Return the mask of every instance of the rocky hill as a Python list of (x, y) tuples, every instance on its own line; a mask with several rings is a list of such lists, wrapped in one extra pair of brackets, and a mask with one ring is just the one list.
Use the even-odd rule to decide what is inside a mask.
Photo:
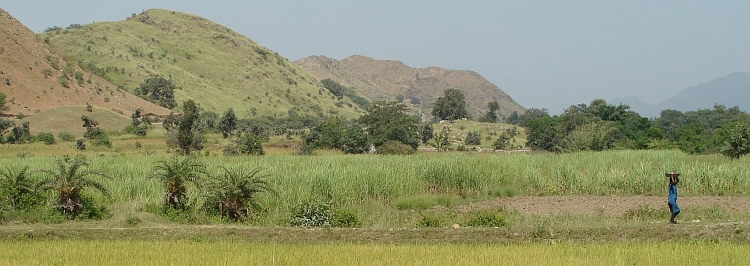
[(240, 118), (267, 115), (279, 117), (288, 115), (291, 110), (299, 114), (308, 113), (322, 116), (336, 114), (348, 117), (358, 117), (364, 110), (349, 99), (335, 97), (321, 85), (317, 79), (283, 57), (228, 28), (198, 16), (172, 11), (156, 9), (146, 11), (119, 22), (106, 22), (72, 26), (65, 29), (50, 29), (39, 35), (65, 54), (75, 59), (124, 90), (133, 91), (147, 78), (158, 75), (172, 80), (180, 88), (174, 92), (178, 105), (188, 99), (193, 99), (204, 109), (220, 113), (232, 107)]
[(477, 118), (487, 112), (487, 104), (492, 101), (497, 101), (500, 106), (499, 114), (505, 116), (515, 111), (522, 113), (525, 109), (499, 88), (475, 72), (463, 70), (450, 70), (437, 67), (419, 68), (412, 68), (399, 61), (387, 60), (377, 60), (363, 56), (352, 56), (339, 61), (323, 56), (311, 56), (294, 62), (319, 79), (329, 78), (355, 88), (359, 92), (374, 100), (392, 100), (403, 97), (403, 102), (411, 105), (412, 111), (421, 116), (423, 120), (432, 119), (431, 110), (437, 98), (441, 96), (446, 89), (455, 88), (461, 90), (465, 96), (470, 116)]
[(3, 113), (14, 115), (20, 114), (27, 115), (32, 115), (42, 111), (62, 106), (79, 105), (89, 104), (128, 115), (138, 108), (143, 108), (147, 113), (162, 114), (168, 114), (169, 110), (155, 105), (118, 88), (109, 82), (91, 74), (77, 65), (75, 60), (61, 55), (58, 51), (52, 48), (33, 32), (4, 10), (0, 9), (0, 92), (6, 93), (9, 110)]

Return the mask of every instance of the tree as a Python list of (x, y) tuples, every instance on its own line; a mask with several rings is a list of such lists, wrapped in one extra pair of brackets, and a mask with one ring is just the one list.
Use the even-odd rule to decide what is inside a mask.
[(141, 118), (142, 110), (141, 108), (137, 108), (131, 115), (131, 120), (132, 132), (134, 135), (141, 136), (146, 136), (147, 128), (147, 124), (143, 122)]
[(193, 130), (194, 124), (197, 120), (199, 116), (198, 108), (193, 100), (184, 101), (183, 112), (182, 116), (178, 119), (178, 127), (177, 138), (178, 144), (183, 154), (186, 155), (190, 153), (191, 147), (195, 146), (193, 144), (195, 137)]
[(739, 123), (729, 130), (729, 136), (727, 142), (727, 146), (720, 152), (723, 154), (733, 159), (739, 159), (740, 157), (750, 153), (750, 123)]
[(83, 155), (79, 155), (73, 158), (66, 156), (56, 159), (57, 169), (47, 169), (37, 170), (41, 173), (47, 175), (51, 178), (44, 179), (36, 184), (36, 189), (43, 191), (52, 190), (56, 191), (58, 198), (58, 206), (54, 206), (62, 212), (62, 213), (70, 218), (74, 218), (79, 214), (84, 207), (82, 203), (82, 192), (87, 188), (93, 188), (105, 195), (109, 195), (109, 192), (103, 184), (96, 180), (91, 178), (91, 176), (98, 176), (106, 178), (111, 178), (103, 173), (84, 169), (89, 166), (86, 159)]
[(422, 143), (428, 143), (431, 138), (432, 140), (434, 130), (431, 124), (428, 123), (423, 125), (421, 132), (422, 139)]
[(20, 126), (14, 126), (7, 137), (6, 141), (12, 144), (16, 144), (27, 143), (33, 141), (32, 136), (30, 133), (30, 122), (25, 122)]
[(523, 114), (518, 117), (518, 120), (517, 125), (524, 126), (526, 122), (541, 118), (548, 117), (549, 117), (548, 110), (543, 108), (544, 109), (540, 109), (532, 108), (531, 109), (527, 109)]
[(2, 111), (6, 111), (10, 108), (5, 104), (7, 103), (6, 100), (7, 96), (5, 93), (1, 92), (0, 93), (0, 113), (4, 112)]
[(510, 146), (510, 142), (512, 138), (507, 132), (503, 132), (493, 144), (494, 148), (497, 150), (505, 150), (509, 148)]
[(309, 134), (304, 137), (304, 144), (314, 148), (327, 148), (340, 149), (342, 145), (340, 144), (344, 134), (344, 121), (338, 117), (330, 117), (317, 126), (311, 129)]
[(86, 127), (86, 131), (83, 136), (85, 139), (89, 139), (93, 145), (98, 146), (102, 146), (111, 147), (111, 143), (105, 131), (98, 128), (98, 121), (88, 117), (84, 115), (80, 118), (84, 122), (83, 127)]
[(520, 119), (519, 115), (517, 111), (513, 111), (510, 116), (508, 116), (505, 120), (506, 123), (514, 125), (518, 125), (520, 121)]
[(176, 209), (184, 209), (188, 207), (188, 197), (187, 190), (188, 182), (197, 185), (200, 181), (202, 176), (208, 175), (203, 164), (196, 163), (194, 157), (186, 156), (180, 157), (176, 156), (166, 161), (161, 161), (156, 163), (152, 170), (151, 177), (159, 180), (163, 185), (165, 190), (164, 203), (167, 208)]
[(230, 156), (235, 155), (264, 155), (264, 152), (262, 144), (262, 139), (258, 136), (252, 133), (243, 133), (238, 136), (233, 145), (226, 147), (222, 154)]
[(24, 205), (30, 198), (29, 196), (33, 195), (34, 191), (34, 182), (29, 177), (30, 175), (28, 169), (28, 165), (20, 169), (13, 169), (7, 166), (0, 170), (0, 194), (11, 207), (15, 209)]
[(136, 89), (136, 95), (143, 95), (148, 101), (169, 109), (173, 109), (176, 105), (174, 97), (174, 91), (177, 87), (173, 84), (171, 80), (168, 80), (160, 76), (146, 78), (143, 83), (138, 87)]
[(481, 133), (477, 131), (469, 131), (466, 136), (465, 141), (466, 144), (469, 145), (481, 145)]
[(550, 117), (546, 117), (532, 120), (525, 122), (527, 135), (527, 141), (526, 146), (539, 150), (553, 151), (557, 152), (560, 151), (558, 135), (558, 130), (557, 128), (560, 123), (559, 117)]
[[(500, 108), (498, 103), (497, 101), (493, 101), (493, 102), (488, 103), (488, 107), (489, 111), (478, 121), (482, 122), (495, 123), (498, 119), (496, 112)], [(517, 113), (516, 111), (516, 115), (517, 117)]]
[(447, 147), (451, 144), (449, 140), (450, 133), (450, 129), (447, 127), (443, 127), (440, 132), (435, 133), (434, 137), (435, 141), (434, 145), (437, 149), (439, 151), (443, 151), (447, 150)]
[(347, 127), (340, 142), (342, 151), (347, 154), (361, 154), (367, 152), (369, 147), (369, 140), (368, 136), (359, 124), (354, 124)]
[(237, 118), (235, 115), (235, 113), (232, 108), (229, 108), (223, 115), (219, 123), (218, 128), (222, 133), (223, 137), (225, 138), (229, 137), (232, 131), (236, 129), (237, 123)]
[(257, 210), (262, 210), (262, 208), (256, 199), (255, 195), (262, 192), (273, 192), (268, 183), (263, 178), (267, 176), (259, 175), (261, 169), (256, 169), (249, 171), (243, 168), (235, 169), (229, 169), (222, 167), (223, 173), (215, 179), (209, 186), (211, 194), (207, 200), (208, 209), (214, 209), (221, 215), (229, 218), (235, 221), (240, 220), (248, 216), (250, 209)]
[(406, 113), (408, 109), (405, 104), (397, 102), (374, 102), (368, 113), (362, 116), (359, 121), (365, 128), (370, 137), (370, 141), (377, 147), (389, 140), (394, 140), (410, 146), (416, 150), (421, 140), (419, 124), (416, 118), (411, 116)]
[(5, 143), (5, 139), (4, 136), (8, 131), (14, 127), (15, 127), (15, 123), (11, 120), (5, 119), (1, 117), (0, 118), (0, 144)]
[(434, 117), (440, 120), (455, 120), (463, 118), (468, 118), (468, 111), (467, 113), (465, 98), (462, 92), (456, 89), (448, 89), (444, 91), (444, 96), (438, 98), (436, 102), (433, 107), (432, 114)]

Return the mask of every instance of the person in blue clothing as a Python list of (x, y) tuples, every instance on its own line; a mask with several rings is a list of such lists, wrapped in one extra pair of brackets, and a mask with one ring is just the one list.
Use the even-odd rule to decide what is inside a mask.
[(676, 186), (679, 181), (679, 173), (669, 172), (665, 174), (669, 178), (668, 199), (668, 205), (671, 213), (671, 217), (668, 223), (674, 224), (678, 223), (675, 220), (676, 216), (680, 213), (680, 209), (677, 203), (677, 188)]

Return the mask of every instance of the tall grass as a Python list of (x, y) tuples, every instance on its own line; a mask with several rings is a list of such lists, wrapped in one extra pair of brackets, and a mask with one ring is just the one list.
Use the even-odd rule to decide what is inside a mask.
[(0, 242), (0, 249), (4, 250), (0, 265), (202, 265), (747, 265), (750, 261), (750, 246), (745, 244), (679, 243), (617, 243), (613, 244), (599, 243), (579, 244), (563, 243), (516, 245), (430, 245), (346, 244), (315, 244), (305, 245), (253, 243), (242, 241), (139, 241), (125, 240), (121, 241), (26, 241)]
[[(748, 195), (750, 191), (750, 165), (747, 158), (733, 161), (719, 156), (694, 156), (675, 151), (608, 151), (556, 155), (548, 154), (529, 154), (501, 155), (476, 153), (420, 154), (409, 156), (346, 155), (233, 157), (214, 156), (200, 157), (201, 162), (217, 173), (220, 166), (229, 167), (262, 168), (261, 174), (268, 175), (268, 181), (278, 194), (260, 193), (258, 200), (276, 214), (286, 213), (301, 202), (311, 199), (329, 202), (338, 207), (348, 207), (372, 204), (386, 206), (399, 199), (421, 195), (435, 194), (467, 197), (480, 196), (488, 191), (512, 187), (518, 195), (666, 195), (667, 182), (663, 171), (681, 171), (680, 195)], [(163, 193), (158, 181), (147, 179), (155, 161), (168, 159), (168, 155), (117, 155), (89, 156), (91, 166), (112, 176), (112, 180), (101, 180), (112, 192), (112, 196), (104, 200), (111, 203), (128, 201), (159, 202)], [(16, 166), (29, 165), (33, 168), (54, 168), (54, 157), (31, 156), (0, 158), (0, 165)], [(200, 191), (193, 190), (191, 197), (198, 198)]]

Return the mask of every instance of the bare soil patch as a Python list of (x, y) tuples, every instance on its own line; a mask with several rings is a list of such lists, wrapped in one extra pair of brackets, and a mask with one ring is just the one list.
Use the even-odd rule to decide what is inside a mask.
[[(516, 210), (522, 214), (530, 215), (585, 214), (594, 214), (602, 211), (606, 214), (618, 216), (624, 214), (627, 210), (637, 208), (643, 204), (652, 208), (662, 208), (667, 209), (667, 197), (653, 196), (519, 196), (521, 197), (502, 198), (470, 204), (458, 207), (459, 210), (481, 209), (495, 207), (502, 207), (508, 210)], [(750, 213), (750, 197), (708, 196), (694, 196), (690, 197), (678, 197), (678, 203), (683, 211), (699, 208), (706, 208), (717, 206), (729, 212), (742, 213)]]

